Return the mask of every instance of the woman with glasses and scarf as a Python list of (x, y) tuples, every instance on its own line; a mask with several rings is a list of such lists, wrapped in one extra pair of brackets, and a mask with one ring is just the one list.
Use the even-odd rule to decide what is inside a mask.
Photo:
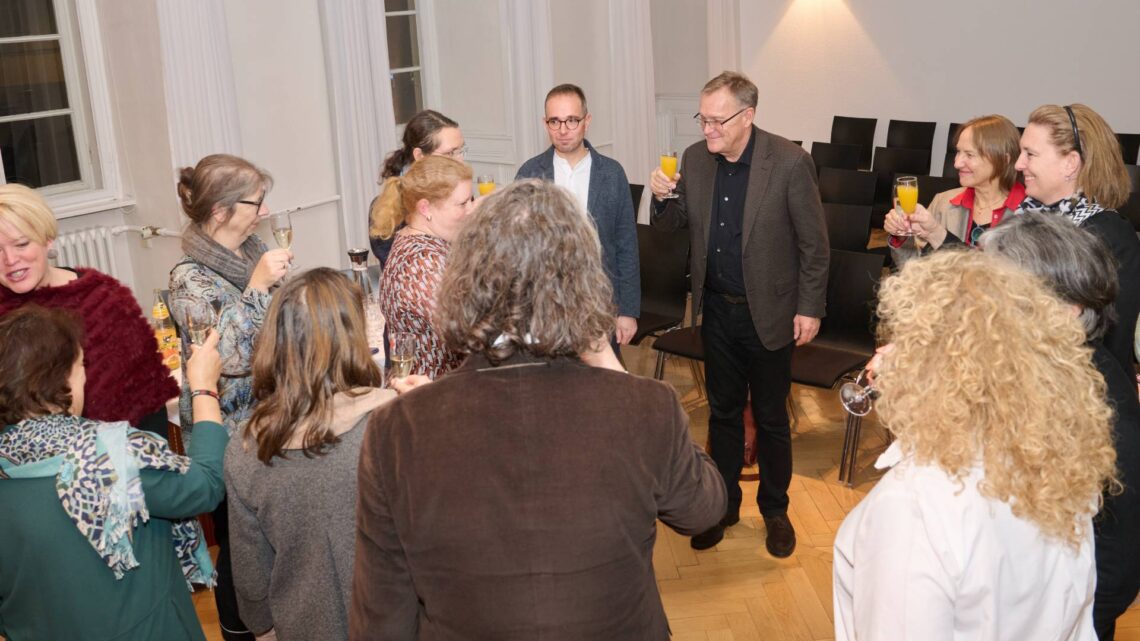
[(1118, 140), (1104, 119), (1083, 103), (1069, 106), (1043, 105), (1032, 112), (1020, 141), (1020, 155), (1015, 166), (1024, 176), (1027, 196), (1016, 213), (1039, 211), (1060, 215), (1102, 239), (1109, 248), (1116, 262), (1119, 290), (1115, 303), (1118, 320), (1104, 338), (1105, 345), (1128, 373), (1133, 370), (1133, 343), (1140, 306), (1140, 242), (1131, 224), (1114, 209), (1126, 203), (1130, 193), (1131, 183), (1123, 162)]
[[(462, 162), (467, 149), (458, 122), (434, 110), (426, 109), (415, 114), (405, 125), (401, 147), (387, 156), (380, 173), (380, 183), (384, 184), (389, 178), (398, 177), (406, 173), (413, 162), (430, 155), (442, 155)], [(370, 206), (370, 242), (373, 253), (382, 266), (386, 263), (397, 229), (375, 225), (375, 210), (379, 201), (377, 196)]]
[[(175, 323), (184, 328), (190, 309), (196, 305), (211, 305), (217, 312), (216, 328), (223, 367), (218, 389), (224, 426), (231, 435), (249, 419), (254, 401), (250, 365), (255, 342), (271, 302), (271, 290), (286, 274), (293, 254), (287, 249), (269, 249), (253, 230), (270, 212), (263, 202), (273, 182), (270, 174), (241, 158), (220, 153), (202, 158), (195, 167), (182, 168), (177, 189), (182, 209), (190, 221), (183, 233), (182, 248), (185, 254), (170, 272), (170, 306)], [(215, 594), (223, 636), (228, 641), (253, 638), (239, 619), (230, 571), (226, 505), (224, 501), (214, 513), (215, 534), (220, 548), (218, 559), (219, 584)], [(187, 425), (192, 391), (184, 384), (182, 398), (182, 425)]]

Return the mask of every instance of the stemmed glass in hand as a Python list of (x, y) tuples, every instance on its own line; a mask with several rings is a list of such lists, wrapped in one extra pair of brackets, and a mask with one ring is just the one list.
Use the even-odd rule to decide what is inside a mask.
[[(671, 181), (677, 173), (678, 167), (678, 160), (676, 151), (663, 151), (660, 157), (660, 167), (663, 174)], [(672, 190), (662, 198), (666, 199), (674, 199), (680, 197)]]
[(861, 417), (866, 415), (871, 411), (874, 399), (878, 397), (878, 392), (875, 388), (873, 382), (869, 381), (869, 369), (863, 369), (854, 382), (847, 382), (841, 386), (839, 392), (841, 404), (852, 415)]
[(895, 203), (908, 221), (908, 229), (896, 233), (893, 235), (904, 236), (911, 236), (915, 235), (913, 231), (909, 229), (910, 225), (909, 220), (915, 211), (918, 199), (918, 185), (916, 176), (898, 176), (895, 181), (894, 189), (895, 191)]
[(291, 248), (293, 237), (293, 229), (289, 212), (281, 212), (272, 215), (270, 222), (274, 238), (278, 247), (287, 250)]
[(192, 344), (200, 346), (205, 342), (210, 329), (215, 326), (217, 318), (214, 308), (208, 301), (192, 301), (186, 308), (186, 330)]

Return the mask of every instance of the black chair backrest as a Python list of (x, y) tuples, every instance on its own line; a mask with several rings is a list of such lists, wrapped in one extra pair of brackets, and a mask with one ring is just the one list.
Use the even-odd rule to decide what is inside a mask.
[(829, 167), (824, 167), (819, 169), (819, 187), (822, 202), (858, 205), (871, 205), (874, 201), (876, 178), (873, 173), (855, 170)]
[(827, 314), (821, 324), (820, 339), (844, 337), (857, 340), (873, 348), (875, 342), (873, 315), (876, 302), (878, 285), (881, 279), (885, 255), (831, 249), (826, 304)]
[(952, 155), (955, 150), (955, 138), (962, 123), (952, 123), (949, 124), (949, 128), (947, 134), (947, 144), (946, 148), (948, 154)]
[(801, 140), (793, 140), (789, 141), (792, 142), (794, 144), (802, 147), (803, 141)]
[(687, 274), (689, 247), (689, 235), (686, 229), (667, 231), (655, 229), (647, 225), (637, 224), (641, 286), (641, 312), (680, 319), (684, 316), (689, 286)]
[(859, 165), (861, 152), (859, 146), (844, 144), (838, 144), (815, 141), (812, 145), (811, 155), (817, 171), (824, 167), (830, 167), (854, 170), (858, 169)]
[(1136, 165), (1140, 151), (1140, 134), (1126, 134), (1118, 133), (1116, 135), (1121, 147), (1123, 159), (1125, 164), (1132, 165)]
[(888, 124), (887, 147), (894, 148), (919, 149), (932, 150), (933, 142), (936, 126), (936, 122), (895, 120), (891, 119)]
[(823, 203), (830, 247), (836, 249), (859, 252), (866, 251), (870, 232), (871, 206), (831, 203)]
[(952, 177), (925, 176), (921, 175), (917, 177), (919, 193), (919, 201), (925, 208), (929, 206), (935, 195), (942, 192), (957, 188), (960, 184), (956, 174)]
[(633, 204), (634, 216), (635, 220), (636, 220), (640, 206), (645, 185), (630, 183), (630, 190)]
[(945, 178), (952, 178), (957, 179), (957, 171), (954, 166), (956, 154), (953, 152), (947, 152), (944, 161), (941, 176)]
[(1118, 210), (1121, 214), (1131, 221), (1136, 231), (1140, 234), (1140, 167), (1134, 164), (1127, 164), (1126, 167), (1130, 176), (1132, 186), (1130, 196), (1127, 202), (1122, 206)]
[(849, 144), (858, 146), (860, 150), (859, 165), (855, 168), (868, 170), (871, 166), (875, 131), (877, 124), (877, 118), (866, 118), (839, 116), (834, 115), (830, 138), (830, 142), (834, 144)]

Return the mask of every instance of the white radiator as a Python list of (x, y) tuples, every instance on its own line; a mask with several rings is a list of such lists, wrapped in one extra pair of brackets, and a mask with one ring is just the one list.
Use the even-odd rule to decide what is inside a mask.
[(113, 247), (113, 233), (110, 227), (94, 227), (63, 234), (57, 237), (54, 244), (57, 254), (55, 265), (67, 267), (91, 267), (116, 278), (120, 277), (116, 265)]

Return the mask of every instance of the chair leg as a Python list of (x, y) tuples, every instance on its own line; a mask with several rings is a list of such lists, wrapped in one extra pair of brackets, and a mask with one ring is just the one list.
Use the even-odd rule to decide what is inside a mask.
[(861, 431), (862, 417), (851, 415), (847, 415), (845, 437), (838, 473), (839, 480), (849, 487), (853, 487), (853, 478), (857, 457), (859, 440)]
[(663, 380), (665, 365), (665, 360), (666, 356), (664, 352), (658, 351), (654, 374), (654, 378), (658, 380)]
[(702, 401), (707, 400), (707, 393), (704, 372), (701, 364), (694, 360), (689, 360), (690, 371), (696, 385), (698, 394), (698, 400)]
[(798, 433), (798, 404), (794, 398), (794, 392), (790, 390), (786, 400), (787, 411), (790, 421), (790, 429), (793, 434)]

